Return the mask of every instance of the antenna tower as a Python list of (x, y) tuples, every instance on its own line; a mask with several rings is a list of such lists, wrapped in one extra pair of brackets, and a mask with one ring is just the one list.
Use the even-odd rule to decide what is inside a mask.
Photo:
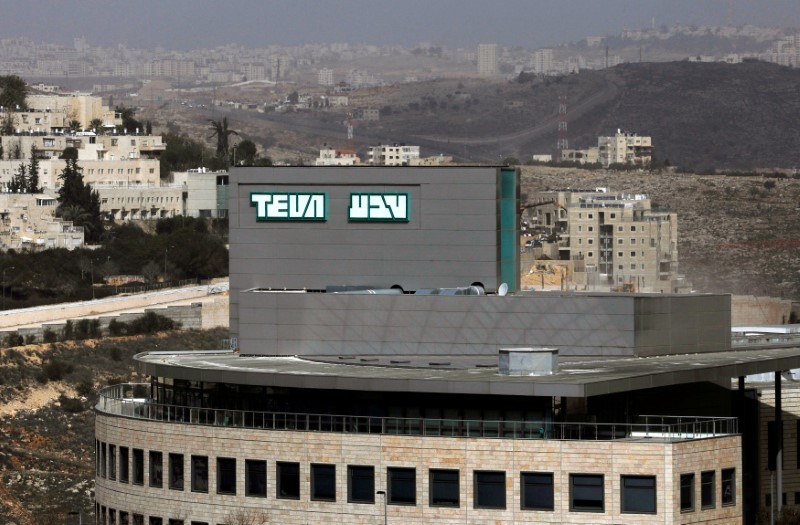
[(558, 111), (558, 137), (556, 150), (557, 156), (556, 161), (560, 161), (562, 156), (562, 151), (569, 148), (569, 145), (567, 135), (567, 96), (559, 96)]

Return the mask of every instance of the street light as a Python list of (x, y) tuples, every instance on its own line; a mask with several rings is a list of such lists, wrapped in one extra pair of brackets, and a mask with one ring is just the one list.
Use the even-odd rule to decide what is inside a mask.
[(2, 310), (5, 310), (5, 274), (7, 270), (12, 270), (16, 268), (12, 266), (13, 267), (8, 267), (3, 269), (2, 272)]
[(388, 525), (387, 506), (387, 496), (385, 491), (381, 490), (380, 490), (375, 493), (379, 495), (383, 496), (384, 508), (384, 525)]

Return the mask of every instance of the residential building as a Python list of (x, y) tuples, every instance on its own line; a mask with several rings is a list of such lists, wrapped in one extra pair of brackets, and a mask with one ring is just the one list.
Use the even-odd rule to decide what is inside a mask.
[(745, 501), (759, 489), (748, 481), (762, 470), (756, 445), (744, 446), (735, 415), (747, 405), (731, 391), (731, 379), (800, 367), (798, 347), (731, 349), (729, 295), (531, 293), (519, 291), (519, 173), (512, 168), (458, 167), (419, 168), (236, 168), (230, 189), (230, 350), (197, 352), (155, 351), (136, 355), (136, 366), (146, 383), (112, 385), (101, 390), (96, 408), (96, 512), (100, 523), (227, 522), (236, 511), (278, 523), (449, 523), (533, 523), (726, 524), (742, 522)]
[(595, 147), (584, 149), (561, 149), (561, 162), (572, 162), (580, 164), (599, 164), (599, 148)]
[(5, 251), (10, 249), (19, 250), (37, 250), (51, 248), (64, 248), (70, 250), (84, 246), (84, 234), (82, 226), (73, 226), (72, 221), (65, 221), (55, 217), (55, 211), (58, 203), (54, 197), (43, 194), (22, 194), (0, 193), (0, 250)]
[(626, 132), (618, 129), (614, 136), (602, 136), (598, 137), (598, 151), (599, 161), (602, 166), (606, 168), (613, 164), (623, 164), (639, 166), (648, 166), (652, 159), (652, 144), (651, 137), (647, 136), (640, 136), (635, 133)]
[(395, 144), (393, 145), (381, 145), (368, 148), (368, 164), (380, 166), (408, 166), (413, 159), (418, 159), (420, 156), (419, 146), (413, 146), (402, 144)]
[(360, 165), (361, 161), (355, 151), (350, 149), (336, 149), (326, 146), (320, 149), (320, 155), (315, 161), (315, 166), (351, 166)]
[(497, 52), (497, 44), (478, 44), (477, 61), (478, 74), (482, 76), (490, 76), (497, 75), (499, 71), (498, 67)]
[[(200, 168), (186, 172), (172, 172), (172, 183), (168, 187), (182, 186), (184, 206), (180, 214), (193, 217), (214, 218), (223, 218), (228, 216), (228, 206), (230, 177), (228, 171), (210, 171), (204, 168)], [(168, 184), (162, 183), (162, 187)]]
[[(60, 113), (65, 115), (67, 124), (72, 120), (77, 120), (85, 131), (89, 129), (92, 121), (98, 119), (103, 122), (104, 128), (111, 129), (122, 124), (121, 116), (111, 108), (104, 106), (101, 97), (87, 94), (75, 93), (74, 94), (32, 95), (27, 97), (27, 104), (32, 112), (43, 113)], [(23, 126), (17, 127), (22, 131), (35, 131), (37, 127), (35, 122), (28, 122), (27, 127)], [(52, 125), (50, 129), (46, 129), (43, 122), (42, 131), (49, 132), (56, 132)]]
[(690, 291), (691, 287), (678, 272), (678, 218), (674, 212), (653, 210), (648, 195), (615, 194), (604, 188), (585, 189), (570, 189), (543, 191), (532, 195), (524, 219), (533, 227), (531, 232), (549, 240), (557, 246), (557, 259), (564, 261), (582, 260), (581, 269), (575, 271), (570, 287), (582, 290), (623, 290), (676, 293)]
[(549, 48), (538, 49), (533, 53), (532, 68), (534, 73), (541, 74), (549, 74), (553, 69), (553, 50)]
[(332, 69), (328, 68), (321, 68), (318, 73), (318, 84), (324, 86), (334, 86), (334, 73)]

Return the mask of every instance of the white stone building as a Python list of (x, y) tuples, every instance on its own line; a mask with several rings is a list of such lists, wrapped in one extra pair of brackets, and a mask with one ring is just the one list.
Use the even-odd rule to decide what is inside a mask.
[(479, 75), (484, 76), (498, 75), (497, 44), (479, 44), (477, 54), (477, 66)]

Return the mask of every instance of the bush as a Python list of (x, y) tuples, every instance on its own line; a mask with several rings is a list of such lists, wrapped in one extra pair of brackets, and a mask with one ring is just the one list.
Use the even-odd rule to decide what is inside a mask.
[(77, 384), (76, 389), (76, 393), (80, 396), (87, 397), (94, 392), (94, 384), (89, 380), (84, 380)]
[(43, 341), (46, 343), (55, 343), (57, 340), (57, 334), (52, 330), (48, 328), (46, 328), (43, 332)]
[(70, 413), (76, 413), (83, 412), (85, 409), (84, 403), (80, 399), (74, 398), (70, 398), (62, 394), (59, 398), (60, 405), (63, 410)]
[(67, 320), (63, 330), (63, 340), (67, 341), (68, 340), (74, 340), (74, 326), (71, 320)]
[(51, 359), (43, 364), (42, 371), (43, 375), (47, 380), (54, 381), (62, 380), (66, 374), (70, 373), (73, 369), (72, 365), (58, 359)]
[(9, 333), (5, 339), (4, 346), (8, 347), (12, 347), (21, 346), (24, 344), (24, 340), (22, 336), (16, 333)]
[(91, 338), (100, 338), (100, 322), (96, 319), (81, 319), (75, 324), (74, 335), (74, 339), (79, 340), (83, 340)]
[(112, 360), (118, 362), (122, 360), (122, 356), (121, 351), (118, 347), (112, 347), (109, 352), (109, 355)]
[(25, 336), (25, 343), (26, 345), (33, 344), (36, 342), (36, 336), (33, 334), (29, 334)]
[(127, 335), (128, 331), (128, 327), (126, 323), (120, 322), (115, 319), (112, 319), (109, 324), (108, 328), (109, 334), (115, 337)]

